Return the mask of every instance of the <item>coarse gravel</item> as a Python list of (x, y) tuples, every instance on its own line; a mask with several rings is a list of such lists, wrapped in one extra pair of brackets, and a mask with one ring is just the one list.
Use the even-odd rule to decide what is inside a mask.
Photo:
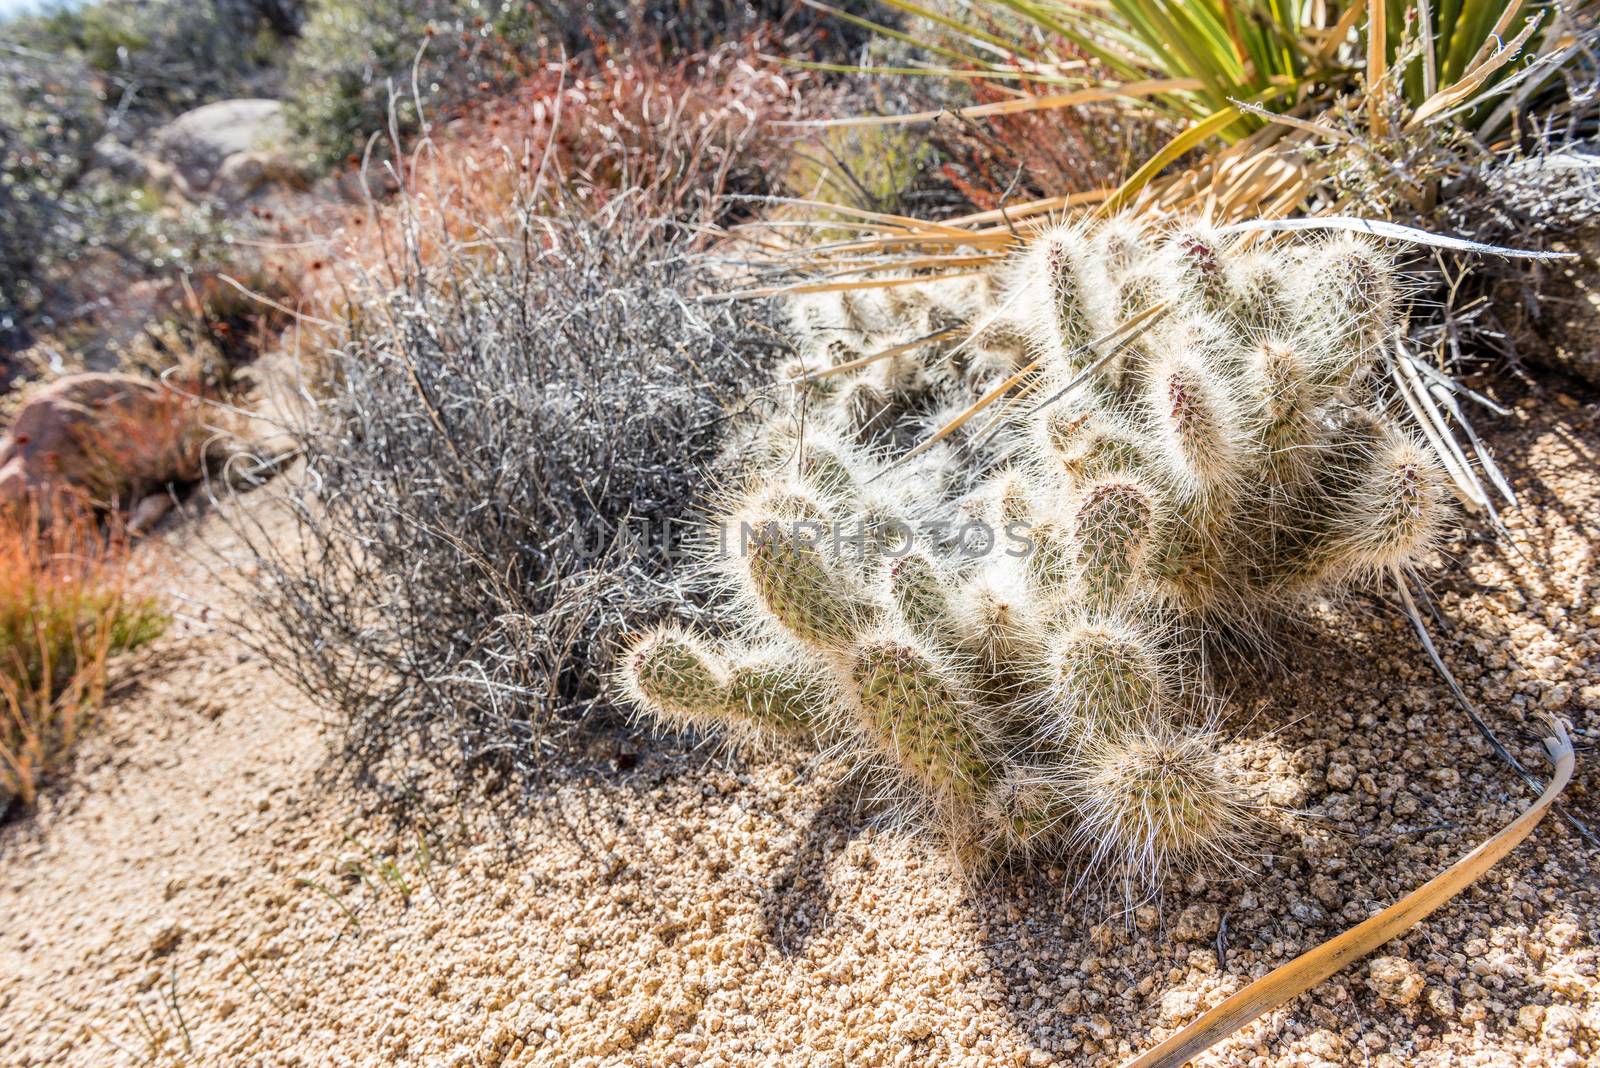
[[(0, 1056), (5, 1065), (1110, 1065), (1160, 1039), (1248, 981), (1394, 901), (1499, 829), (1532, 799), (1452, 706), (1395, 606), (1377, 597), (1324, 608), (1289, 635), (1275, 662), (1227, 669), (1227, 731), (1273, 809), (1248, 868), (1172, 878), (1159, 898), (1121, 916), (1113, 894), (1072, 894), (1071, 870), (1014, 869), (963, 879), (934, 838), (876, 817), (838, 767), (801, 751), (738, 759), (620, 730), (600, 735), (529, 793), (427, 773), (403, 805), (329, 772), (337, 731), (220, 628), (203, 579), (180, 566), (172, 582), (188, 596), (179, 626), (150, 653), (118, 664), (117, 691), (66, 782), (0, 828)], [(1580, 1065), (1600, 1062), (1599, 903), (1592, 856), (1560, 818), (1549, 818), (1504, 864), (1420, 927), (1204, 1055), (1203, 1065)], [(1505, 519), (1516, 551), (1473, 535), (1449, 546), (1433, 578), (1439, 645), (1465, 687), (1524, 763), (1546, 769), (1537, 741), (1541, 714), (1566, 716), (1581, 750), (1567, 807), (1600, 828), (1600, 670), (1600, 398), (1558, 382), (1486, 426), (1524, 505)], [(224, 538), (210, 519), (165, 536)]]

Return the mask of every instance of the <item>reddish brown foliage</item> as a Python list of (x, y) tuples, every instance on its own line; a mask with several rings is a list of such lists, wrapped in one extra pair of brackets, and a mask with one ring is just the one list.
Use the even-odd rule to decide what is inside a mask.
[[(353, 277), (444, 265), (449, 255), (483, 254), (526, 213), (594, 215), (623, 198), (635, 215), (699, 226), (719, 222), (742, 209), (723, 195), (767, 193), (782, 178), (787, 140), (771, 123), (799, 112), (799, 83), (758, 60), (758, 41), (751, 39), (687, 59), (665, 60), (658, 51), (600, 54), (597, 62), (543, 63), (511, 93), (486, 99), (459, 117), (434, 127), (400, 160), (395, 195), (325, 224), (330, 236), (300, 257), (305, 287), (324, 311), (347, 306), (345, 288)], [(407, 227), (417, 255), (405, 264), (394, 263), (397, 224)]]
[(620, 193), (642, 196), (663, 216), (700, 219), (714, 211), (713, 200), (725, 192), (761, 192), (778, 145), (769, 121), (792, 114), (799, 103), (794, 82), (755, 63), (751, 44), (724, 47), (692, 60), (669, 62), (652, 53), (606, 57), (595, 70), (583, 71), (570, 64), (551, 63), (540, 68), (512, 92), (449, 124), (438, 137), (441, 162), (458, 167), (463, 179), (471, 167), (479, 187), (487, 176), (491, 195), (517, 186), (520, 174), (544, 167), (548, 181), (559, 182), (571, 203), (593, 210)]
[(117, 525), (108, 530), (100, 517), (73, 497), (56, 496), (49, 504), (0, 512), (0, 816), (13, 798), (30, 803), (40, 778), (62, 762), (105, 690), (108, 656), (148, 641), (162, 631), (167, 621), (151, 598), (138, 592), (141, 580), (131, 565), (127, 539)]

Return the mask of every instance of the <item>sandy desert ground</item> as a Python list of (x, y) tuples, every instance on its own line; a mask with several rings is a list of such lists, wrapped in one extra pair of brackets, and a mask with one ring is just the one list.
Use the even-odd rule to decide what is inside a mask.
[[(103, 725), (83, 747), (70, 780), (0, 832), (0, 1063), (11, 1065), (1064, 1065), (1113, 1063), (1157, 1040), (1247, 981), (1393, 901), (1496, 831), (1532, 797), (1475, 735), (1423, 658), (1399, 610), (1377, 599), (1328, 608), (1288, 638), (1278, 666), (1232, 670), (1228, 728), (1276, 808), (1249, 869), (1172, 880), (1161, 899), (1122, 919), (1107, 895), (1069, 896), (1070, 870), (1007, 871), (964, 881), (934, 841), (863, 812), (839, 768), (794, 751), (741, 761), (615, 728), (527, 795), (436, 774), (401, 805), (331, 773), (336, 736), (316, 707), (277, 679), (216, 621), (227, 606), (196, 564), (177, 564), (182, 618), (158, 647), (120, 664)], [(1600, 1060), (1600, 902), (1591, 853), (1554, 817), (1485, 880), (1410, 934), (1210, 1052), (1202, 1063), (1222, 1065), (1579, 1065)], [(1600, 573), (1600, 405), (1549, 389), (1492, 429), (1525, 508), (1508, 519), (1515, 548), (1473, 536), (1453, 544), (1434, 580), (1444, 654), (1516, 753), (1540, 769), (1538, 714), (1555, 711), (1571, 720), (1581, 759), (1569, 808), (1600, 828)], [(168, 531), (166, 539), (228, 545), (215, 516)]]

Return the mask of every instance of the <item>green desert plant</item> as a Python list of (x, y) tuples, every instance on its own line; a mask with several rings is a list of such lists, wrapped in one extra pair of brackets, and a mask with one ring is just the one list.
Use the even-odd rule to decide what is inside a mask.
[[(1141, 114), (1175, 135), (1111, 188), (1052, 188), (1036, 198), (934, 227), (918, 248), (1009, 246), (1015, 227), (1061, 210), (1099, 202), (1102, 218), (1133, 206), (1180, 215), (1203, 212), (1216, 221), (1349, 211), (1421, 222), (1432, 214), (1442, 189), (1476, 168), (1581, 129), (1593, 91), (1596, 18), (1592, 4), (1493, 0), (1411, 3), (1376, 1), (1319, 4), (1221, 0), (1113, 0), (1097, 5), (1050, 0), (956, 0), (948, 5), (879, 0), (906, 23), (906, 30), (840, 11), (839, 18), (911, 47), (922, 60), (900, 68), (831, 67), (871, 73), (916, 75), (946, 106), (910, 114), (833, 118), (815, 123), (828, 126), (942, 121), (1014, 123), (1017, 117), (1070, 109), (1112, 120)], [(965, 179), (973, 204), (1007, 202), (1014, 179), (997, 173), (1001, 189), (984, 189)]]
[[(1080, 852), (1132, 890), (1153, 885), (1170, 866), (1239, 849), (1253, 809), (1207, 725), (1206, 657), (1265, 642), (1265, 623), (1327, 593), (1414, 566), (1433, 545), (1445, 512), (1443, 475), (1427, 450), (1402, 434), (1381, 403), (1380, 339), (1392, 330), (1404, 290), (1387, 253), (1373, 240), (1344, 235), (1270, 244), (1197, 224), (1155, 228), (1121, 216), (1098, 225), (1064, 224), (1044, 233), (997, 274), (809, 294), (790, 305), (801, 353), (784, 372), (793, 397), (739, 446), (752, 461), (717, 524), (719, 565), (747, 625), (719, 638), (660, 627), (633, 644), (618, 673), (632, 704), (675, 725), (725, 727), (737, 735), (808, 733), (890, 771), (948, 829), (964, 856)], [(987, 397), (1012, 393), (982, 426), (967, 418)]]
[[(948, 27), (949, 44), (965, 44), (964, 60), (991, 77), (1020, 82), (1050, 75), (1061, 84), (1083, 81), (1061, 68), (1069, 48), (1093, 60), (1113, 84), (1140, 86), (1128, 96), (1179, 118), (1200, 121), (1226, 111), (1239, 101), (1258, 98), (1273, 111), (1287, 110), (1311, 94), (1352, 90), (1363, 76), (1375, 82), (1398, 64), (1405, 65), (1404, 91), (1411, 109), (1448, 106), (1434, 97), (1442, 88), (1456, 91), (1455, 103), (1510, 78), (1516, 71), (1504, 62), (1482, 69), (1495, 50), (1520, 35), (1517, 45), (1538, 53), (1571, 29), (1571, 5), (1478, 0), (1431, 3), (1352, 2), (1321, 4), (1223, 0), (1109, 0), (1105, 4), (972, 0), (961, 4), (985, 30), (982, 35)], [(1234, 113), (1235, 121), (1218, 131), (1230, 141), (1261, 127), (1267, 120), (1260, 115)], [(900, 0), (882, 0), (883, 5), (932, 22), (938, 13)], [(1341, 61), (1338, 48), (1358, 33), (1365, 63)], [(1503, 122), (1506, 116), (1485, 108), (1472, 125)], [(1555, 77), (1557, 66), (1548, 63), (1535, 73), (1537, 81)]]
[[(464, 0), (433, 0), (397, 5), (374, 0), (323, 0), (312, 7), (289, 65), (287, 106), (290, 123), (306, 144), (330, 165), (361, 152), (369, 136), (389, 129), (391, 104), (398, 133), (410, 134), (422, 120), (417, 108), (425, 103), (447, 111), (488, 92), (504, 92), (530, 69), (525, 51), (536, 42), (538, 27), (528, 5), (501, 0), (481, 4)], [(414, 100), (414, 88), (426, 95)]]

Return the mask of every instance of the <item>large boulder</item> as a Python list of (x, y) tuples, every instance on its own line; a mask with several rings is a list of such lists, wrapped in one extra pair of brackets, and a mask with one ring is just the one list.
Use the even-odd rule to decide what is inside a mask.
[[(237, 99), (214, 102), (184, 113), (160, 129), (154, 136), (155, 168), (163, 172), (184, 196), (196, 201), (211, 195), (243, 198), (263, 180), (298, 180), (301, 171), (290, 152), (290, 139), (281, 101), (266, 99)], [(223, 189), (221, 181), (235, 157), (250, 157), (251, 163), (234, 165), (232, 170), (249, 172), (244, 182), (236, 172)]]
[(31, 498), (46, 503), (53, 492), (85, 492), (102, 501), (135, 501), (168, 484), (198, 481), (204, 471), (209, 447), (198, 398), (163, 384), (125, 374), (85, 373), (66, 376), (38, 390), (24, 402), (0, 444), (0, 508), (15, 506)]
[(283, 153), (275, 151), (246, 151), (229, 156), (219, 168), (212, 191), (215, 198), (229, 205), (240, 204), (265, 186), (274, 185), (298, 186), (304, 182), (303, 173), (296, 162)]

